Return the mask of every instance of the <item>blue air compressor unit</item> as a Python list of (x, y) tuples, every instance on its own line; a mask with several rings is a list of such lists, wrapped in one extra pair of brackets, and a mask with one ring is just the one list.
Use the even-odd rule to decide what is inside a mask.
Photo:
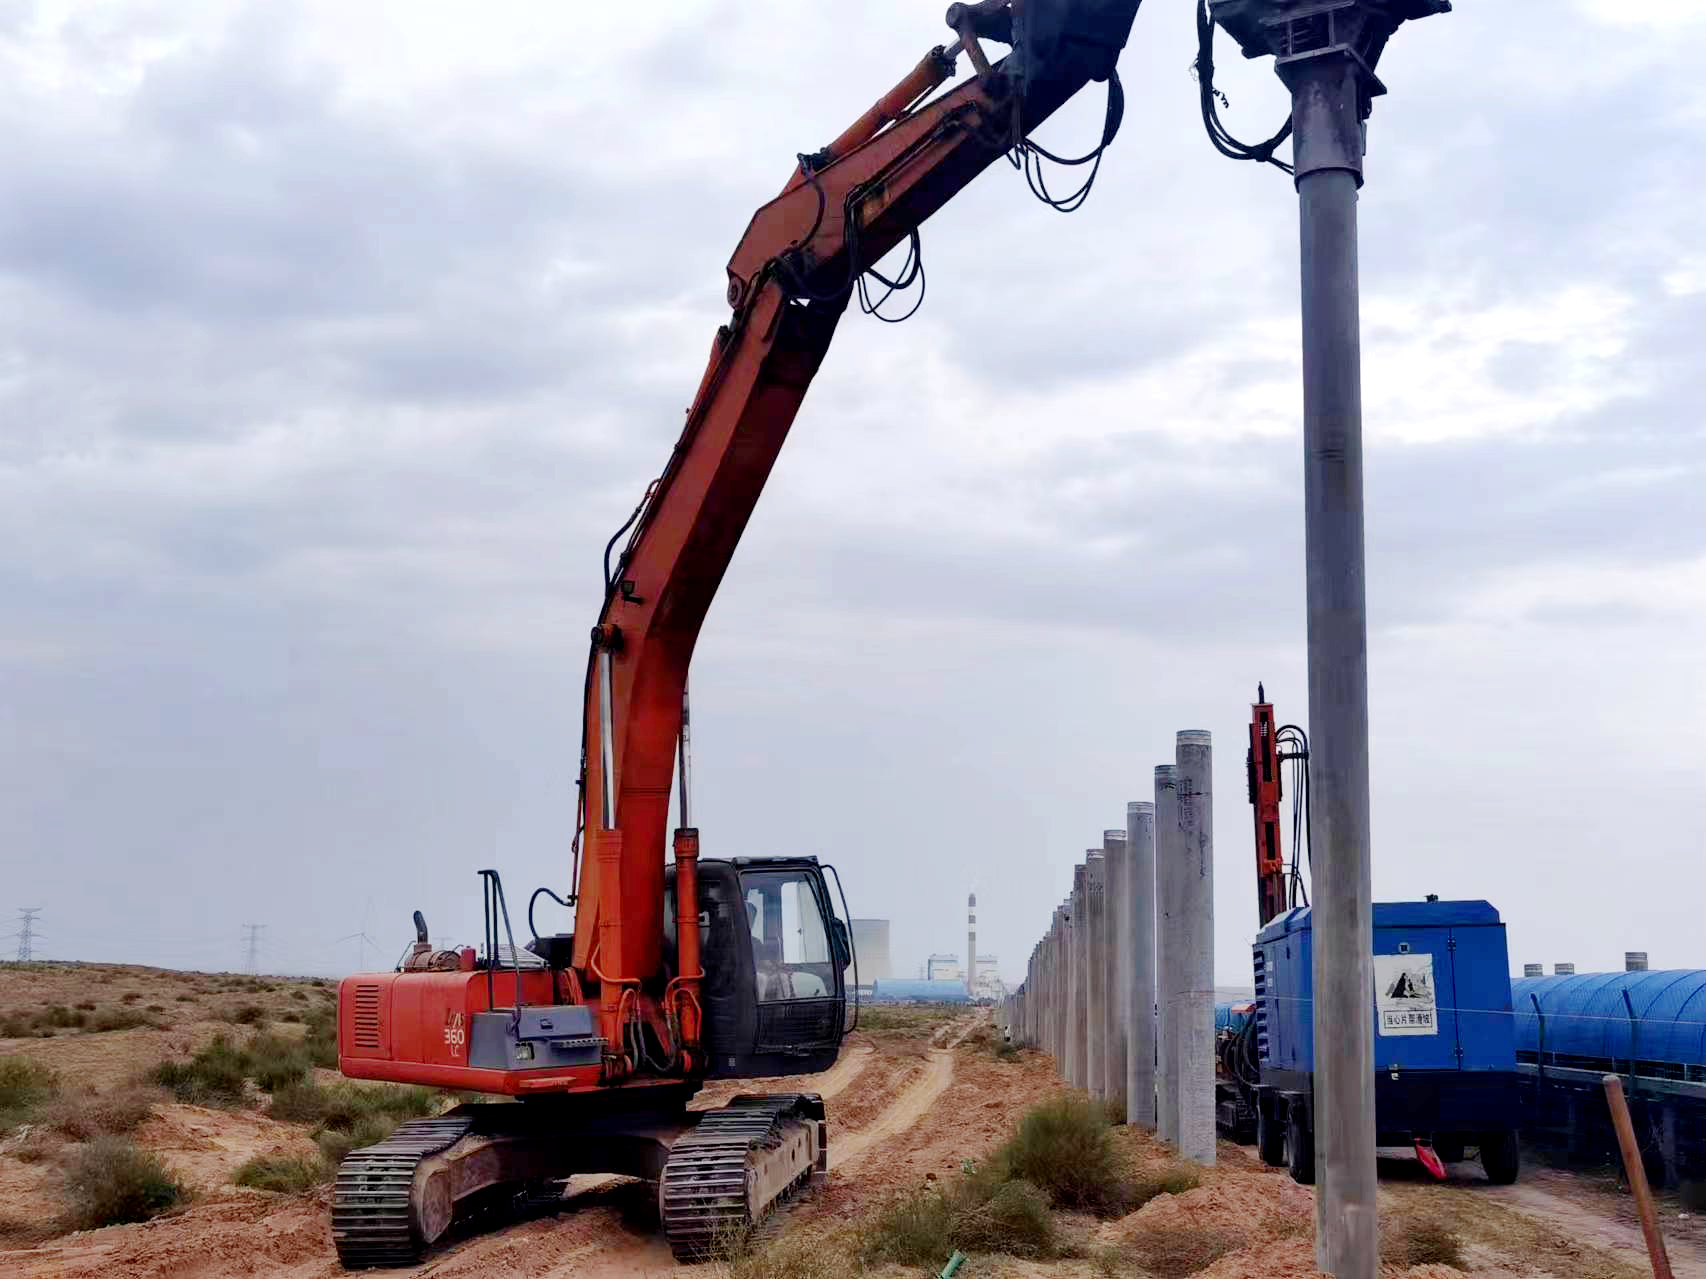
[[(1463, 1158), (1468, 1147), (1477, 1147), (1491, 1181), (1514, 1182), (1519, 1169), (1516, 1135), (1518, 1092), (1505, 929), (1496, 910), (1487, 901), (1429, 901), (1373, 904), (1375, 1079), (1376, 1122), (1381, 1145), (1429, 1144), (1445, 1163)], [(1306, 906), (1279, 915), (1260, 932), (1253, 948), (1255, 1010), (1243, 1049), (1221, 1056), (1253, 1110), (1260, 1154), (1272, 1166), (1286, 1165), (1301, 1183), (1314, 1180), (1312, 908)]]

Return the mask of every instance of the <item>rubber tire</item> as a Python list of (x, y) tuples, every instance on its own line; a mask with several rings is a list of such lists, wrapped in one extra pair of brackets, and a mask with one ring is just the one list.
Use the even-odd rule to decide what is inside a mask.
[(1482, 1134), (1480, 1145), (1480, 1161), (1490, 1183), (1497, 1185), (1509, 1185), (1517, 1181), (1520, 1171), (1520, 1151), (1517, 1134), (1513, 1129), (1499, 1132)]
[(1264, 1165), (1275, 1168), (1287, 1166), (1285, 1127), (1275, 1112), (1275, 1103), (1263, 1101), (1257, 1105), (1257, 1118), (1256, 1141), (1259, 1156)]
[(1460, 1162), (1465, 1158), (1466, 1144), (1461, 1134), (1451, 1133), (1434, 1133), (1432, 1139), (1433, 1149), (1443, 1163), (1450, 1164)]
[(1299, 1185), (1313, 1185), (1315, 1180), (1315, 1156), (1312, 1128), (1307, 1124), (1305, 1107), (1301, 1103), (1288, 1105), (1286, 1129), (1286, 1162), (1291, 1178)]

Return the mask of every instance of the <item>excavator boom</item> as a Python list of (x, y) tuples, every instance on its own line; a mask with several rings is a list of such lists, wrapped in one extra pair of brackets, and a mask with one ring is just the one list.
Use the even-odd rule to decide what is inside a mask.
[(626, 989), (655, 979), (663, 965), (663, 889), (668, 809), (689, 662), (707, 611), (860, 275), (1087, 83), (1111, 78), (1139, 0), (1031, 0), (1015, 24), (1006, 4), (956, 5), (948, 14), (964, 48), (979, 49), (978, 32), (1002, 32), (1019, 41), (1009, 57), (921, 106), (917, 101), (949, 78), (955, 55), (939, 47), (823, 151), (803, 157), (781, 193), (756, 212), (727, 266), (730, 321), (719, 329), (681, 436), (633, 522), (626, 545), (608, 572), (601, 618), (592, 633), (586, 689), (582, 815), (586, 852), (580, 866), (573, 963), (587, 989), (597, 988), (604, 1018), (613, 1017)]
[[(737, 1097), (719, 1109), (689, 1112), (685, 1103), (706, 1078), (807, 1075), (832, 1065), (844, 1034), (852, 946), (815, 857), (699, 859), (699, 835), (687, 815), (685, 693), (690, 660), (711, 602), (849, 300), (886, 252), (917, 236), (920, 224), (1000, 156), (1032, 163), (1028, 133), (1090, 81), (1109, 82), (1104, 148), (1118, 125), (1123, 102), (1114, 69), (1140, 0), (982, 0), (948, 10), (957, 44), (934, 49), (827, 146), (800, 159), (781, 192), (755, 213), (727, 265), (728, 322), (719, 328), (681, 433), (661, 473), (606, 549), (601, 610), (590, 637), (585, 685), (572, 935), (542, 936), (517, 949), (498, 872), (483, 870), (486, 930), (483, 949), (436, 950), (418, 913), (416, 943), (396, 972), (347, 977), (339, 993), (339, 1064), (346, 1075), (514, 1095), (534, 1105), (469, 1105), (410, 1125), (343, 1160), (333, 1197), (333, 1237), (347, 1266), (410, 1263), (466, 1213), (580, 1172), (623, 1172), (656, 1186), (662, 1225), (678, 1258), (692, 1259), (737, 1234), (828, 1168), (823, 1100), (812, 1093)], [(682, 818), (670, 839), (668, 805), (677, 758), (682, 768)], [(963, 51), (976, 73), (940, 95)], [(1008, 42), (1013, 52), (992, 64), (982, 40)]]

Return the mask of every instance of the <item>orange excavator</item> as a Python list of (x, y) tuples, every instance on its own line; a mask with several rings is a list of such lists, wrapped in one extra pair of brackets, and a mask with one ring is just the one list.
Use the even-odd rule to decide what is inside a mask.
[[(829, 1068), (849, 1027), (854, 958), (837, 875), (812, 857), (703, 859), (689, 807), (688, 667), (706, 612), (850, 297), (877, 314), (891, 293), (922, 287), (919, 225), (998, 158), (1007, 157), (1051, 206), (1072, 209), (1090, 185), (1061, 200), (1047, 189), (1043, 162), (1060, 160), (1028, 140), (1033, 129), (1089, 82), (1107, 82), (1109, 107), (1100, 146), (1072, 162), (1093, 172), (1119, 124), (1123, 101), (1114, 69), (1141, 0), (985, 0), (948, 9), (954, 41), (936, 48), (827, 147), (802, 156), (781, 194), (758, 209), (727, 266), (728, 322), (719, 328), (683, 430), (662, 472), (605, 550), (602, 610), (588, 647), (573, 887), (555, 900), (575, 911), (573, 931), (515, 945), (501, 877), (483, 870), (484, 947), (436, 948), (418, 911), (415, 941), (394, 972), (349, 976), (339, 987), (339, 1065), (344, 1075), (500, 1095), (522, 1104), (476, 1103), (400, 1126), (386, 1141), (352, 1152), (338, 1168), (332, 1210), (333, 1238), (345, 1267), (411, 1264), (459, 1222), (557, 1196), (571, 1174), (616, 1172), (655, 1184), (662, 1225), (678, 1258), (702, 1258), (828, 1170), (824, 1102), (808, 1092), (739, 1096), (720, 1108), (692, 1111), (687, 1103), (706, 1080), (801, 1075)], [(892, 277), (879, 273), (879, 260), (905, 242), (910, 256)], [(679, 825), (669, 833), (671, 785), (680, 797)], [(983, 42), (1007, 44), (1009, 55), (991, 63)], [(947, 89), (963, 52), (972, 74)]]

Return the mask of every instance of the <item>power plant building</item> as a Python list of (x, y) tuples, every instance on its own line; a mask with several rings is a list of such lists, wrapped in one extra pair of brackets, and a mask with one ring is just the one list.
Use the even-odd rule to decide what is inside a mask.
[(852, 919), (850, 923), (857, 964), (860, 986), (869, 986), (876, 981), (894, 976), (890, 948), (890, 921), (886, 919)]
[(962, 970), (960, 957), (954, 954), (934, 954), (928, 957), (924, 980), (935, 981), (957, 981), (964, 985), (965, 978)]

